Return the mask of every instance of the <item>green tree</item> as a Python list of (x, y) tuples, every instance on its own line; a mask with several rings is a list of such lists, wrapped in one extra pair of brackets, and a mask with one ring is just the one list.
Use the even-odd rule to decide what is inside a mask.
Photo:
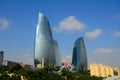
[(16, 64), (14, 65), (9, 68), (9, 72), (12, 73), (17, 73), (22, 70), (23, 70), (23, 68), (20, 64)]
[(1, 66), (0, 69), (0, 73), (6, 73), (4, 72), (8, 71), (8, 67), (4, 66)]

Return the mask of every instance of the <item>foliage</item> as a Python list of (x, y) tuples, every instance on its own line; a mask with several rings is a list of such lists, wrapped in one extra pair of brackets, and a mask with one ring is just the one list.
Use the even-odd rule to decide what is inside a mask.
[(4, 73), (4, 72), (8, 71), (9, 68), (5, 66), (1, 66), (0, 69), (0, 73)]
[[(8, 74), (8, 73), (2, 71), (5, 71), (6, 69), (5, 67), (5, 70), (3, 66), (3, 69), (1, 67), (0, 69), (2, 73), (1, 72), (0, 79), (1, 80), (21, 80), (20, 77), (21, 76), (22, 76), (27, 80), (102, 80), (102, 78), (93, 76), (92, 77), (86, 74), (81, 74), (77, 72), (72, 72), (64, 69), (60, 72), (57, 72), (60, 70), (57, 68), (46, 68), (34, 70), (23, 68), (19, 65), (17, 64), (13, 66), (11, 66), (8, 70), (10, 71), (7, 71), (15, 74), (10, 77)], [(62, 74), (59, 74), (60, 73)]]
[(21, 80), (20, 77), (20, 76), (13, 75), (11, 78), (7, 73), (2, 73), (4, 74), (0, 75), (0, 80)]
[(23, 69), (23, 67), (19, 64), (14, 64), (16, 65), (12, 65), (9, 69), (9, 72), (12, 73), (17, 73)]

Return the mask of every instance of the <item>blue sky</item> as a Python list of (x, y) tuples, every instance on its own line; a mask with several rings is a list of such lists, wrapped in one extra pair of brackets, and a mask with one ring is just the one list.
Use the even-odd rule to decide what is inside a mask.
[(88, 59), (88, 65), (95, 62), (115, 67), (115, 66), (119, 66), (120, 67), (120, 18), (120, 1), (118, 0), (65, 0), (58, 0), (60, 1), (54, 0), (0, 0), (0, 50), (4, 50), (5, 52), (4, 58), (13, 61), (21, 62), (31, 64), (33, 63), (34, 43), (34, 42), (36, 27), (38, 20), (38, 13), (41, 12), (45, 14), (48, 18), (50, 23), (52, 32), (54, 39), (56, 39), (59, 45), (63, 61), (67, 61), (69, 63), (71, 62), (72, 52), (72, 50), (75, 40), (83, 35), (86, 46)]

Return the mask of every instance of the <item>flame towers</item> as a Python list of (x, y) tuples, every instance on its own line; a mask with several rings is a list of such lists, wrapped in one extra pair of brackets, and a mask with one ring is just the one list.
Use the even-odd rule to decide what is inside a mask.
[(87, 70), (87, 55), (85, 46), (84, 42), (83, 37), (79, 37), (81, 38), (78, 38), (75, 42), (73, 49), (73, 52), (72, 63), (74, 66), (76, 71), (82, 71), (83, 72)]
[(42, 61), (44, 58), (44, 66), (49, 67), (60, 66), (61, 62), (61, 56), (60, 58), (59, 48), (57, 43), (54, 39), (53, 41), (52, 33), (50, 27), (50, 25), (47, 18), (44, 14), (40, 13), (39, 14), (38, 22), (36, 32), (35, 44), (35, 47), (34, 52), (35, 50), (34, 55), (34, 63), (35, 67), (40, 66), (41, 66), (43, 61)]

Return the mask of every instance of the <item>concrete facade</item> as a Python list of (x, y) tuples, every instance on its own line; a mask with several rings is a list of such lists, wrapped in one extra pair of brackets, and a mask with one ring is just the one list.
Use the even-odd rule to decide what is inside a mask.
[(104, 77), (114, 76), (114, 72), (112, 68), (108, 66), (100, 64), (92, 63), (94, 64), (90, 64), (90, 74), (91, 76)]
[(7, 60), (3, 60), (3, 66), (5, 66), (9, 67), (16, 64), (23, 64), (21, 63), (15, 62)]

